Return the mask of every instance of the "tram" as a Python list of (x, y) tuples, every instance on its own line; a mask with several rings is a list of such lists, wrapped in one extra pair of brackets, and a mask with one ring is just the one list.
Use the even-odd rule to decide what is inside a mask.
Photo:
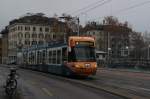
[(68, 38), (68, 42), (67, 43), (55, 42), (50, 43), (47, 45), (42, 45), (32, 46), (31, 48), (27, 48), (22, 50), (23, 62), (23, 67), (26, 68), (34, 70), (36, 70), (44, 72), (52, 73), (69, 76), (74, 75), (80, 76), (84, 76), (95, 75), (96, 73), (97, 67), (95, 51), (95, 41), (93, 37), (84, 37), (72, 36)]

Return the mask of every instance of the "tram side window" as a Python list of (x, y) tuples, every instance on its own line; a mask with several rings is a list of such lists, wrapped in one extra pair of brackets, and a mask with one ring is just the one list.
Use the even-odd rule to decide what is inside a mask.
[(35, 52), (33, 52), (33, 54), (32, 59), (33, 57), (32, 61), (33, 65), (35, 62)]
[(27, 53), (23, 53), (23, 58), (25, 65), (27, 62)]
[(31, 64), (31, 53), (29, 53), (29, 64)]
[(36, 52), (34, 52), (34, 64), (36, 64), (36, 56), (37, 58)]
[(31, 61), (30, 59), (31, 63), (32, 64), (33, 64), (34, 58), (34, 54), (35, 53), (31, 52)]
[(41, 63), (40, 62), (40, 52), (38, 50), (37, 55), (37, 64)]
[(52, 51), (49, 51), (49, 59), (48, 60), (50, 65), (52, 62)]
[(56, 49), (55, 51), (54, 49), (53, 53), (52, 57), (53, 55), (52, 63), (55, 64), (56, 64)]
[(42, 52), (39, 52), (39, 58), (40, 60), (39, 61), (41, 65), (42, 63)]
[(67, 61), (68, 56), (67, 53), (67, 48), (63, 48), (62, 51), (62, 62)]
[(57, 50), (57, 64), (60, 64), (61, 62), (61, 56), (60, 58), (61, 54), (61, 50)]
[(45, 64), (46, 62), (46, 51), (44, 49), (42, 52), (42, 63)]

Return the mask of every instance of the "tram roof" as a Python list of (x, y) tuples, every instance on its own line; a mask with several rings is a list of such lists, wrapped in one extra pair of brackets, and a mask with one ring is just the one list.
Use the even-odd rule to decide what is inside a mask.
[(59, 47), (63, 47), (67, 46), (67, 43), (61, 42), (53, 42), (49, 43), (40, 45), (42, 44), (40, 44), (31, 46), (30, 48), (24, 48), (23, 51), (29, 51), (34, 50), (38, 50), (46, 48), (52, 48)]

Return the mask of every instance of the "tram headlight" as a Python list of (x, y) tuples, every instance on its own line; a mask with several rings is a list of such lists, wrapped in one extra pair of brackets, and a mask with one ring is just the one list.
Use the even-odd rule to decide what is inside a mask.
[(94, 64), (94, 68), (97, 68), (97, 64)]
[(75, 66), (76, 68), (80, 68), (80, 65), (76, 64)]

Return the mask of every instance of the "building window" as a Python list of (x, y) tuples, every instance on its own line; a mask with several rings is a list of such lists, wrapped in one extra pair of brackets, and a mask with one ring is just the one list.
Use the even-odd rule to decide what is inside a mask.
[(25, 27), (25, 31), (27, 31), (27, 27)]
[(25, 41), (25, 45), (30, 45), (30, 41)]
[(18, 34), (18, 38), (22, 38), (23, 36), (23, 35), (20, 31)]
[(45, 43), (43, 41), (39, 41), (38, 44), (41, 45)]
[(40, 33), (39, 36), (39, 38), (44, 38), (44, 34)]
[(95, 35), (95, 32), (93, 32), (93, 35)]
[(56, 39), (56, 35), (53, 34), (53, 39)]
[(20, 30), (23, 30), (23, 28), (24, 27), (20, 26)]
[(33, 31), (36, 31), (36, 27), (33, 27)]
[(30, 38), (30, 36), (29, 32), (26, 32), (25, 34), (25, 38)]
[(42, 27), (39, 28), (40, 30), (41, 33), (43, 31), (42, 28)]
[(49, 32), (49, 28), (45, 28), (45, 32)]
[(18, 26), (18, 30), (20, 30), (20, 26)]
[(29, 26), (25, 26), (25, 31), (30, 31), (30, 27)]
[(37, 41), (32, 41), (32, 45), (36, 45), (37, 43)]
[(37, 34), (35, 33), (33, 33), (32, 36), (32, 38), (37, 38)]

